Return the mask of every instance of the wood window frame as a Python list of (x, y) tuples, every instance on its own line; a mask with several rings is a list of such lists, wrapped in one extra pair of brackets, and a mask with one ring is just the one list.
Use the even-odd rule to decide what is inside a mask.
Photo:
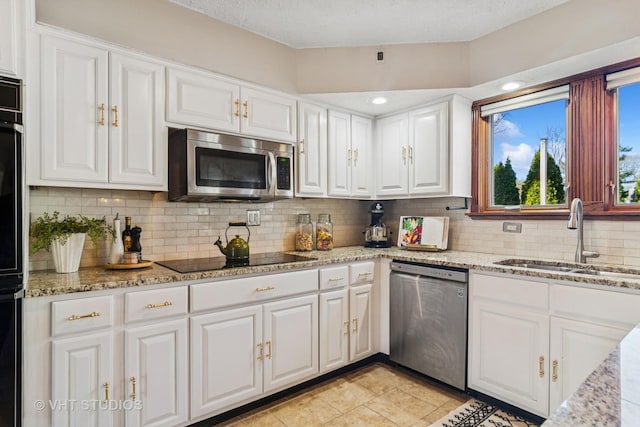
[[(640, 66), (640, 58), (611, 65), (525, 89), (505, 95), (475, 101), (472, 105), (472, 199), (468, 216), (477, 219), (567, 219), (570, 201), (579, 196), (584, 202), (585, 218), (598, 219), (617, 219), (640, 220), (640, 204), (630, 205), (615, 205), (617, 191), (612, 195), (612, 184), (617, 185), (617, 162), (616, 107), (615, 92), (606, 90), (606, 74)], [(566, 138), (567, 153), (566, 206), (555, 207), (543, 206), (521, 206), (519, 210), (491, 206), (490, 199), (491, 191), (490, 168), (491, 144), (489, 133), (490, 127), (490, 117), (481, 118), (480, 109), (484, 105), (537, 92), (566, 84), (570, 84), (570, 95), (568, 104)]]

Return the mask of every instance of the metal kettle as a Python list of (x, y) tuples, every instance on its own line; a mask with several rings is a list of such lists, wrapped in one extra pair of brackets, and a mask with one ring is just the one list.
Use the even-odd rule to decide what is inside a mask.
[[(247, 222), (229, 222), (229, 225), (225, 231), (225, 236), (227, 244), (223, 247), (220, 235), (214, 243), (226, 257), (228, 263), (238, 264), (239, 263), (245, 263), (249, 261), (249, 250), (250, 230), (246, 223)], [(248, 237), (246, 241), (243, 238), (236, 234), (234, 238), (229, 241), (227, 231), (232, 227), (242, 227), (243, 226), (248, 230)]]

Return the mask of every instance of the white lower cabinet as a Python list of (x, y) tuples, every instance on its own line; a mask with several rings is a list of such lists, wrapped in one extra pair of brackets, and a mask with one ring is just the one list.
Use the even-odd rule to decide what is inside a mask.
[(581, 384), (640, 320), (640, 294), (599, 289), (590, 289), (549, 280), (538, 282), (511, 275), (493, 275), (473, 272), (470, 276), (468, 375), (468, 387), (496, 398), (543, 417), (556, 410)]
[(237, 403), (248, 401), (264, 393), (284, 387), (314, 376), (318, 371), (317, 351), (318, 343), (318, 297), (314, 294), (247, 307), (230, 309), (214, 313), (200, 315), (191, 317), (191, 416), (195, 417), (216, 413)]
[(188, 392), (187, 319), (183, 318), (131, 328), (125, 331), (125, 399), (139, 404), (139, 409), (125, 411), (126, 426), (131, 427), (151, 426), (156, 427), (172, 427), (188, 420)]
[(115, 412), (102, 403), (114, 398), (114, 347), (112, 331), (108, 330), (99, 333), (56, 339), (52, 340), (51, 391), (51, 399), (49, 404), (52, 416), (52, 425), (61, 427), (66, 426), (100, 427), (113, 425)]
[[(332, 290), (320, 293), (320, 372), (325, 373), (371, 355), (375, 352), (374, 347), (373, 290), (374, 270), (375, 265), (372, 261), (322, 269), (320, 273), (320, 284), (321, 290)], [(356, 284), (347, 288), (347, 283)]]

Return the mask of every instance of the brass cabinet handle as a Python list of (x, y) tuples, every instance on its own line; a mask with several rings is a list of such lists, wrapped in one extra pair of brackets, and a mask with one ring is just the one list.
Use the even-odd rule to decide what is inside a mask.
[(261, 292), (270, 291), (275, 289), (275, 287), (271, 286), (268, 286), (264, 287), (256, 288), (256, 292)]
[(72, 321), (81, 319), (97, 317), (100, 316), (100, 313), (95, 311), (91, 312), (92, 313), (81, 315), (72, 315), (68, 317), (68, 320)]
[(347, 159), (349, 162), (352, 161), (352, 151), (353, 150), (349, 149), (347, 151)]
[(103, 385), (105, 389), (105, 401), (109, 401), (109, 383), (107, 382), (106, 381)]
[(359, 319), (355, 318), (352, 320), (354, 324), (353, 328), (353, 332), (357, 332), (358, 330), (358, 320)]
[(412, 164), (413, 162), (413, 148), (414, 147), (410, 146), (408, 148), (409, 158), (409, 160)]
[(358, 160), (359, 155), (358, 152), (358, 148), (356, 148), (355, 150), (354, 148), (353, 155), (353, 160), (357, 162)]
[(248, 101), (244, 101), (242, 105), (244, 106), (245, 110), (244, 114), (243, 115), (244, 118), (248, 118)]
[(129, 381), (131, 382), (132, 386), (132, 392), (130, 395), (131, 400), (136, 400), (136, 378), (134, 377), (130, 377)]
[(152, 304), (151, 303), (146, 306), (147, 309), (159, 308), (171, 306), (173, 302), (167, 301), (162, 302), (164, 303)]
[(552, 362), (552, 382), (556, 382), (558, 379), (558, 360), (555, 360), (555, 358)]
[(365, 278), (366, 278), (373, 275), (373, 273), (371, 272), (362, 272), (358, 274), (358, 278), (364, 277)]
[(241, 116), (240, 115), (240, 103), (239, 99), (236, 99), (234, 103), (235, 105), (235, 111), (234, 115), (237, 117)]
[(402, 151), (402, 159), (404, 164), (406, 164), (406, 160), (407, 152), (406, 146), (403, 145), (401, 149)]
[(271, 359), (272, 357), (272, 344), (270, 340), (266, 341), (266, 345), (268, 346), (268, 353), (266, 354), (266, 358)]
[(263, 351), (264, 347), (263, 343), (256, 344), (259, 349), (259, 355), (257, 356), (257, 360), (263, 360), (264, 356)]
[(348, 320), (344, 322), (344, 333), (342, 334), (347, 335), (349, 334), (349, 322)]
[(540, 356), (539, 359), (539, 377), (542, 378), (543, 378), (545, 374), (544, 365), (544, 356)]
[(333, 277), (328, 279), (328, 282), (335, 282), (344, 280), (344, 278), (342, 277)]
[(113, 125), (114, 127), (118, 127), (118, 109), (117, 105), (113, 107), (112, 110), (114, 113), (114, 121)]
[(299, 141), (299, 154), (303, 154), (304, 152), (304, 148), (305, 140), (303, 139)]
[(99, 124), (102, 126), (106, 125), (105, 124), (104, 119), (104, 115), (105, 107), (103, 102), (98, 108), (100, 111), (101, 112), (100, 117)]

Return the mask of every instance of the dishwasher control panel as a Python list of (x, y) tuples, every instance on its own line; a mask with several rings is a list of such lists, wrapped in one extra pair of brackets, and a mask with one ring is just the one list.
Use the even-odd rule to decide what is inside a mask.
[(390, 270), (395, 271), (402, 272), (406, 274), (412, 274), (446, 280), (461, 282), (467, 282), (467, 278), (468, 274), (467, 270), (450, 268), (441, 266), (403, 262), (394, 260), (390, 265)]

